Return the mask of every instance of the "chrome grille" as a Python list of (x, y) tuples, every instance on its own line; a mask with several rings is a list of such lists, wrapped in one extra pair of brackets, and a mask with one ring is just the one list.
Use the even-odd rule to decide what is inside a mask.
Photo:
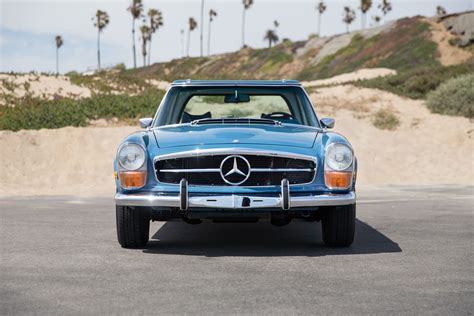
[[(206, 154), (172, 157), (159, 157), (155, 160), (154, 164), (157, 180), (163, 183), (178, 184), (183, 178), (187, 180), (190, 185), (223, 186), (235, 185), (246, 186), (261, 186), (280, 185), (282, 179), (287, 178), (290, 184), (302, 184), (311, 182), (315, 176), (317, 165), (315, 158), (298, 155), (293, 158), (290, 153), (284, 156), (280, 156), (273, 154), (268, 155), (232, 152), (228, 154)], [(241, 184), (238, 180), (231, 177), (238, 177), (238, 174), (225, 177), (223, 176), (229, 173), (233, 163), (241, 173), (249, 173), (249, 176)], [(246, 160), (250, 168), (247, 168), (244, 162)], [(225, 166), (223, 163), (226, 159), (229, 160)], [(226, 172), (222, 172), (222, 168), (227, 168)], [(232, 162), (235, 160), (239, 162)]]

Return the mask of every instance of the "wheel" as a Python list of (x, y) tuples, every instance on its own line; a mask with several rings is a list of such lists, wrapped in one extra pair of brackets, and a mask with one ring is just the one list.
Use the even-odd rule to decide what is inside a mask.
[(322, 219), (322, 230), (323, 240), (326, 245), (336, 247), (347, 247), (351, 245), (354, 239), (356, 211), (356, 204), (332, 207), (326, 209)]
[(136, 207), (120, 206), (116, 206), (116, 215), (117, 235), (119, 244), (125, 248), (138, 248), (146, 245), (149, 239), (150, 213), (148, 209)]

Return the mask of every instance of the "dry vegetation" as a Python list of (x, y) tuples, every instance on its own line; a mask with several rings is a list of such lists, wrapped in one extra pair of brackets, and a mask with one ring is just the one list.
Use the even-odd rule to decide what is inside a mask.
[[(472, 121), (474, 100), (472, 93), (474, 66), (473, 52), (466, 48), (471, 57), (459, 59), (455, 65), (444, 65), (437, 37), (430, 33), (433, 29), (432, 22), (415, 17), (398, 21), (379, 28), (327, 38), (312, 38), (305, 42), (285, 42), (270, 49), (244, 49), (238, 52), (205, 58), (186, 58), (134, 70), (116, 69), (85, 76), (73, 72), (65, 76), (0, 74), (0, 147), (9, 149), (2, 151), (5, 171), (0, 174), (0, 195), (71, 194), (113, 194), (112, 167), (111, 162), (118, 143), (127, 134), (137, 128), (123, 125), (134, 124), (139, 116), (152, 116), (170, 80), (183, 78), (259, 79), (296, 77), (313, 81), (305, 82), (319, 116), (331, 116), (337, 118), (336, 131), (348, 136), (356, 151), (360, 163), (359, 184), (364, 185), (397, 184), (472, 184), (474, 170), (465, 166), (471, 166), (474, 130)], [(433, 112), (466, 117), (456, 117), (430, 113)], [(443, 149), (442, 159), (439, 154), (441, 145)]]

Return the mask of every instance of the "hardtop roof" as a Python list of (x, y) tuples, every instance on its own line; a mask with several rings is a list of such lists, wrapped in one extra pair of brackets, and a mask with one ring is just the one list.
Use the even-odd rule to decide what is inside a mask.
[(195, 86), (204, 87), (230, 87), (234, 86), (257, 87), (280, 87), (301, 86), (300, 82), (296, 80), (239, 80), (192, 80), (188, 79), (186, 80), (177, 80), (172, 83), (172, 86), (182, 86), (189, 87)]

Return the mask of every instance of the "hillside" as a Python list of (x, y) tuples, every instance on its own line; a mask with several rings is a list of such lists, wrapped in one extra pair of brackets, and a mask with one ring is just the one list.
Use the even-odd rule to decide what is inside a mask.
[[(232, 53), (199, 58), (183, 58), (164, 63), (157, 63), (148, 67), (126, 70), (122, 66), (90, 75), (70, 73), (65, 76), (52, 76), (36, 74), (0, 74), (0, 129), (13, 130), (95, 125), (98, 120), (129, 122), (140, 116), (151, 116), (163, 95), (169, 81), (185, 78), (198, 79), (299, 79), (312, 92), (318, 87), (346, 83), (353, 83), (361, 87), (376, 88), (414, 99), (426, 99), (445, 83), (459, 77), (474, 73), (474, 38), (470, 34), (474, 34), (474, 11), (437, 18), (412, 17), (390, 22), (375, 28), (322, 38), (314, 37), (298, 42), (285, 41), (271, 48), (259, 49), (248, 48)], [(447, 108), (438, 100), (434, 100), (430, 108), (433, 112), (454, 115), (460, 115), (472, 118), (474, 114), (474, 101), (470, 99), (471, 95), (455, 98), (448, 92), (451, 105)], [(460, 83), (453, 83), (447, 88), (457, 92)]]
[[(447, 37), (460, 40), (460, 37), (449, 33), (443, 23), (470, 16), (474, 22), (474, 13), (468, 12), (459, 16), (452, 16), (446, 22), (420, 17), (406, 18), (362, 31), (322, 38), (314, 37), (304, 41), (296, 42), (286, 41), (271, 48), (261, 49), (246, 48), (234, 53), (198, 58), (177, 59), (167, 63), (159, 63), (151, 66), (130, 71), (135, 76), (171, 81), (177, 78), (206, 79), (214, 78), (231, 79), (291, 78), (301, 80), (309, 80), (322, 79), (364, 68), (382, 67), (402, 71), (423, 67), (438, 67), (444, 65), (460, 64), (473, 59), (472, 52), (465, 48), (460, 48), (455, 45), (445, 47)], [(474, 25), (469, 26), (470, 32), (474, 32)], [(443, 50), (438, 49), (441, 43)], [(466, 46), (472, 45), (469, 41)]]

